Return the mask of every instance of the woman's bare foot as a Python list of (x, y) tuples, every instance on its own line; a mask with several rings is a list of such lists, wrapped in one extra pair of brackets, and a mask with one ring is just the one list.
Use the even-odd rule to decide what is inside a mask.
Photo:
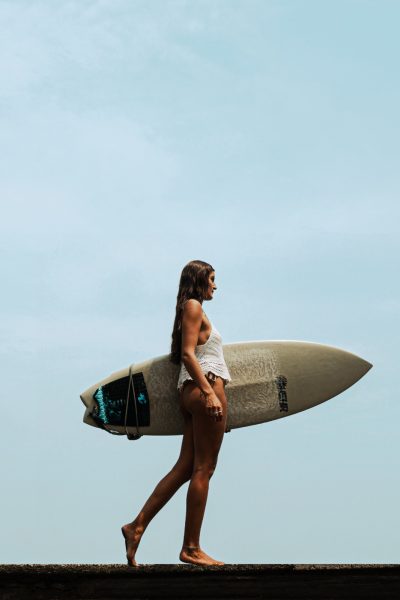
[(139, 527), (133, 522), (125, 525), (121, 527), (122, 534), (125, 540), (126, 554), (127, 562), (129, 566), (137, 567), (138, 565), (135, 559), (135, 555), (143, 533), (143, 528)]
[(204, 566), (219, 565), (224, 565), (224, 563), (215, 559), (209, 556), (198, 547), (194, 546), (183, 546), (179, 557), (182, 562)]

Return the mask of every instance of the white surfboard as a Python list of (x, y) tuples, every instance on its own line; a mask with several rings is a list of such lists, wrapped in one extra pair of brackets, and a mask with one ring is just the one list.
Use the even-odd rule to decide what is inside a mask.
[[(254, 341), (229, 344), (223, 346), (224, 355), (232, 380), (225, 388), (228, 404), (227, 430), (262, 423), (289, 416), (317, 405), (339, 394), (355, 383), (372, 367), (371, 363), (349, 352), (330, 346), (305, 341)], [(167, 355), (151, 359), (116, 372), (88, 388), (80, 397), (86, 408), (83, 420), (86, 424), (105, 429), (111, 433), (126, 435), (131, 439), (136, 439), (142, 435), (174, 435), (183, 433), (183, 419), (179, 410), (177, 383), (180, 367), (171, 363)]]

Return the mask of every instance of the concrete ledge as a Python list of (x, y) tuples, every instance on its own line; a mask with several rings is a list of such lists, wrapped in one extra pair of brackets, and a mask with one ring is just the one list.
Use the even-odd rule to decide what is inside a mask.
[(0, 565), (0, 596), (2, 600), (19, 600), (27, 598), (31, 600), (140, 600), (157, 598), (174, 599), (258, 598), (298, 600), (304, 599), (311, 600), (317, 599), (330, 600), (342, 599), (349, 595), (353, 599), (380, 600), (392, 599), (400, 596), (400, 565), (339, 564), (335, 565), (311, 564), (299, 565), (248, 565), (244, 564), (202, 568), (188, 565), (143, 565), (136, 569), (123, 565), (75, 565), (14, 565)]

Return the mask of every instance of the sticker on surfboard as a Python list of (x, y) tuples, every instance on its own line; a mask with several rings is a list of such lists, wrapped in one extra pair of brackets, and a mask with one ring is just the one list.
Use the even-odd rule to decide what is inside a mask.
[(145, 427), (150, 425), (150, 404), (147, 389), (142, 372), (132, 374), (132, 384), (128, 395), (129, 376), (121, 378), (101, 386), (97, 388), (93, 395), (96, 404), (92, 412), (92, 417), (102, 426), (110, 426)]

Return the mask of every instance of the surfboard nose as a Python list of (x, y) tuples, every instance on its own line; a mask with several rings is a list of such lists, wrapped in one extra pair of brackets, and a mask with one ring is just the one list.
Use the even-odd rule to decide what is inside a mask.
[[(335, 355), (335, 360), (341, 361), (341, 372), (344, 381), (348, 384), (345, 389), (355, 383), (365, 375), (372, 367), (372, 363), (353, 353), (344, 350), (332, 348), (336, 350)], [(338, 350), (340, 354), (338, 355)]]
[(358, 357), (361, 362), (363, 365), (364, 370), (362, 375), (361, 376), (365, 375), (373, 366), (373, 364), (366, 360), (360, 357)]
[[(295, 411), (303, 410), (311, 405), (315, 405), (336, 396), (349, 388), (364, 376), (372, 367), (372, 363), (353, 353), (336, 347), (312, 343), (299, 342), (296, 346), (296, 360), (287, 360), (288, 368), (288, 394), (293, 391), (294, 400), (291, 404)], [(294, 388), (290, 385), (295, 382)]]

